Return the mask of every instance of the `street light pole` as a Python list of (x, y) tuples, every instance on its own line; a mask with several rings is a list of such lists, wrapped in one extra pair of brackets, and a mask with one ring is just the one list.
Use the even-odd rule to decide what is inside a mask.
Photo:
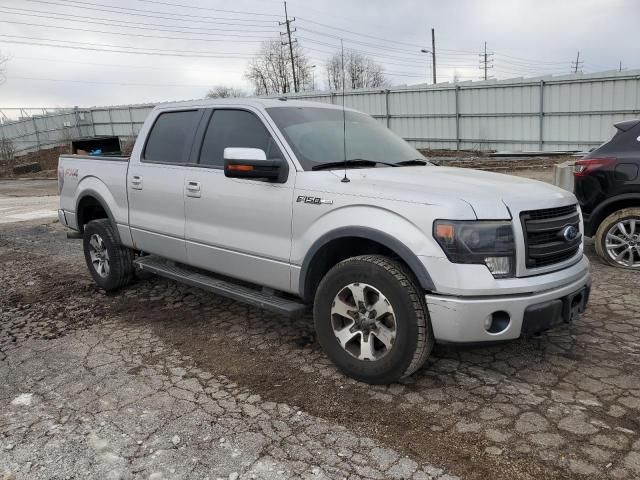
[(315, 91), (315, 73), (316, 65), (314, 64), (315, 65), (311, 65), (312, 77), (312, 91)]
[(435, 29), (433, 28), (431, 29), (432, 43), (432, 47), (431, 51), (432, 57), (432, 62), (433, 80), (434, 86), (437, 82), (436, 77), (436, 60), (435, 39)]
[[(427, 61), (426, 80), (427, 80), (426, 83), (427, 85), (429, 81), (429, 62)], [(431, 51), (426, 49), (421, 49), (420, 52), (423, 53), (427, 54), (431, 54)], [(435, 74), (434, 77), (435, 79)]]

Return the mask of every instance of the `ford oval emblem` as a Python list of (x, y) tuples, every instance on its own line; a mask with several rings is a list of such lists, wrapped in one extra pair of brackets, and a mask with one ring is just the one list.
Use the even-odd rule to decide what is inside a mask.
[(564, 239), (568, 242), (572, 241), (576, 239), (578, 235), (578, 230), (575, 226), (571, 225), (565, 227), (562, 231), (562, 235)]

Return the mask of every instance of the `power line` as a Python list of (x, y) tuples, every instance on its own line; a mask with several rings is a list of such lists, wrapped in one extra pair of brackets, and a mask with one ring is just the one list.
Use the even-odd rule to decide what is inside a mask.
[[(371, 51), (354, 48), (350, 48), (351, 51), (368, 56), (381, 63), (405, 67), (406, 68), (420, 68), (414, 59), (404, 59), (404, 61), (399, 57), (388, 56), (384, 54), (379, 54)], [(305, 50), (313, 51), (330, 55), (335, 54), (337, 50), (329, 51), (325, 49), (310, 47), (305, 44)], [(463, 68), (474, 68), (476, 67), (469, 64), (460, 64), (442, 63), (438, 62), (440, 66)], [(314, 44), (318, 43), (330, 47), (334, 47), (333, 45), (315, 41), (301, 37), (297, 37), (310, 43)]]
[[(180, 14), (168, 12), (162, 12), (150, 10), (144, 10), (100, 4), (96, 3), (83, 2), (79, 0), (67, 0), (67, 2), (72, 2), (80, 5), (83, 9), (112, 13), (153, 18), (159, 18), (174, 21), (176, 20), (186, 22), (195, 19), (200, 23), (203, 23), (202, 20), (213, 20), (217, 23), (222, 20), (232, 20), (238, 22), (259, 22), (269, 24), (275, 23), (270, 20), (248, 19), (221, 17), (209, 17), (198, 15)], [(69, 8), (78, 8), (78, 5), (70, 5), (67, 3), (63, 3), (47, 0), (23, 0), (25, 1), (58, 6)], [(177, 17), (189, 17), (183, 20)], [(247, 25), (241, 23), (237, 26)]]
[(281, 16), (274, 14), (261, 13), (253, 12), (231, 10), (227, 10), (214, 8), (189, 5), (158, 1), (159, 0), (136, 0), (142, 2), (156, 4), (175, 7), (196, 9), (200, 10), (222, 12), (227, 13), (240, 14), (252, 16), (263, 16), (279, 18)]
[[(80, 61), (76, 61), (56, 58), (56, 59), (40, 57), (19, 56), (21, 57), (13, 57), (11, 61), (30, 60), (34, 60), (42, 62), (61, 63), (65, 63), (83, 65), (102, 66), (107, 67), (131, 69), (156, 70), (161, 71), (169, 71), (175, 73), (176, 69), (172, 67), (158, 67), (146, 65), (117, 64)], [(198, 67), (198, 70), (202, 72), (219, 73), (240, 73), (239, 71), (235, 70), (205, 69)]]
[(0, 37), (4, 37), (17, 38), (22, 40), (6, 40), (0, 39), (0, 42), (9, 43), (62, 48), (117, 53), (137, 54), (161, 56), (189, 57), (194, 58), (218, 58), (235, 59), (242, 56), (249, 57), (253, 55), (242, 53), (214, 54), (208, 54), (207, 52), (179, 50), (168, 50), (144, 48), (143, 51), (121, 50), (124, 49), (135, 49), (139, 47), (134, 47), (84, 42), (72, 42), (78, 45), (50, 44), (41, 42), (65, 42), (62, 40), (44, 38), (19, 36), (0, 34)]
[[(270, 30), (248, 30), (245, 28), (239, 29), (236, 28), (228, 29), (217, 27), (208, 27), (206, 32), (202, 32), (202, 27), (175, 26), (177, 28), (165, 28), (172, 26), (163, 24), (147, 23), (136, 21), (128, 21), (120, 19), (115, 19), (103, 18), (101, 22), (84, 16), (45, 11), (40, 11), (10, 7), (0, 6), (3, 11), (9, 15), (13, 15), (42, 18), (59, 21), (63, 21), (87, 24), (93, 24), (118, 27), (131, 25), (137, 29), (172, 32), (177, 33), (190, 33), (206, 35), (211, 31), (232, 32), (267, 33), (272, 33), (277, 34), (278, 30), (269, 26)], [(256, 26), (260, 28), (267, 28), (266, 26), (260, 25)], [(165, 27), (163, 28), (144, 28), (146, 27)], [(186, 31), (183, 30), (198, 30), (194, 32)], [(20, 12), (8, 11), (8, 10), (17, 10)], [(237, 26), (239, 24), (232, 24)], [(246, 27), (246, 25), (241, 26)]]
[(557, 70), (560, 68), (565, 68), (571, 64), (571, 62), (565, 62), (561, 64), (557, 65), (534, 65), (507, 60), (500, 58), (496, 59), (500, 64), (504, 64), (512, 66), (515, 68), (531, 70)]
[(144, 38), (151, 38), (167, 40), (199, 41), (204, 42), (227, 42), (229, 37), (258, 38), (262, 40), (238, 40), (234, 39), (233, 42), (244, 43), (258, 43), (264, 40), (264, 36), (258, 36), (234, 34), (224, 34), (225, 38), (219, 39), (207, 39), (188, 37), (170, 37), (154, 35), (140, 34), (120, 32), (113, 32), (90, 29), (86, 29), (74, 27), (68, 27), (57, 25), (46, 25), (23, 22), (19, 22), (4, 20), (0, 20), (0, 23), (5, 23), (32, 26), (58, 29), (78, 31), (103, 34)]
[[(402, 49), (395, 47), (391, 47), (369, 43), (351, 39), (342, 39), (352, 44), (355, 44), (377, 48), (383, 50), (387, 50), (392, 52), (396, 52), (403, 53), (408, 55), (419, 56), (414, 49), (410, 51), (406, 49)], [(322, 32), (304, 27), (300, 27), (300, 30), (306, 32), (313, 34), (319, 35), (324, 38), (333, 38), (339, 40), (343, 37)]]
[(498, 52), (494, 52), (496, 56), (501, 57), (506, 57), (515, 60), (519, 60), (525, 63), (531, 64), (548, 65), (563, 65), (567, 63), (566, 61), (544, 61), (529, 59), (522, 57), (513, 56)]
[(33, 81), (48, 81), (53, 82), (76, 83), (88, 84), (107, 85), (130, 86), (157, 87), (167, 88), (167, 87), (196, 88), (208, 88), (212, 85), (178, 84), (158, 84), (136, 83), (116, 82), (94, 81), (85, 80), (63, 79), (44, 78), (34, 77), (13, 76), (9, 76), (8, 79), (15, 79)]
[(411, 43), (402, 42), (386, 38), (379, 37), (361, 33), (355, 32), (351, 30), (346, 29), (322, 23), (302, 17), (298, 17), (299, 20), (334, 30), (351, 33), (351, 34), (368, 38), (380, 40), (384, 42), (391, 43), (400, 44), (418, 48), (420, 47), (420, 45)]
[[(374, 39), (387, 43), (393, 43), (407, 46), (419, 49), (423, 47), (423, 44), (419, 43), (412, 43), (399, 41), (388, 38), (381, 37), (362, 33), (351, 30), (333, 26), (298, 16), (298, 20), (317, 25), (334, 30), (350, 33), (354, 35)], [(464, 54), (478, 54), (474, 51), (447, 49), (439, 49), (446, 52), (452, 52)], [(348, 41), (352, 41), (342, 36), (339, 38), (343, 38)]]

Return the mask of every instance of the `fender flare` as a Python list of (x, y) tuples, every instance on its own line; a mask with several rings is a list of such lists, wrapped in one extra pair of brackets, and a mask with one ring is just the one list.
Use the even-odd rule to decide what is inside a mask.
[(79, 208), (81, 203), (84, 198), (90, 197), (94, 198), (102, 207), (106, 213), (108, 218), (112, 225), (116, 236), (119, 242), (120, 241), (120, 237), (115, 219), (107, 203), (101, 195), (96, 191), (92, 189), (87, 189), (82, 191), (78, 198), (76, 202), (76, 216), (78, 223), (78, 231), (82, 233), (84, 229), (84, 225), (80, 222), (80, 212)]
[(413, 252), (406, 245), (396, 238), (391, 235), (369, 227), (351, 226), (336, 229), (326, 233), (316, 240), (308, 250), (301, 266), (299, 289), (300, 298), (306, 298), (307, 278), (309, 273), (309, 269), (318, 251), (325, 245), (331, 241), (341, 238), (350, 237), (358, 237), (364, 239), (373, 241), (384, 246), (396, 254), (404, 261), (416, 277), (421, 287), (427, 291), (436, 291), (435, 286), (425, 266)]
[(611, 204), (621, 201), (630, 200), (636, 200), (640, 201), (640, 193), (628, 193), (626, 194), (621, 194), (607, 199), (598, 205), (593, 211), (589, 217), (589, 227), (591, 236), (595, 234), (599, 226), (607, 215), (604, 213)]

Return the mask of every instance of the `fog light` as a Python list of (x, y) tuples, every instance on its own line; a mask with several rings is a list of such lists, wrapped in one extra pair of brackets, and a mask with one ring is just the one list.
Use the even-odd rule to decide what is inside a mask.
[(495, 334), (500, 333), (506, 330), (510, 323), (510, 316), (508, 312), (502, 311), (496, 311), (486, 318), (484, 323), (485, 329), (489, 333)]
[(485, 257), (484, 261), (486, 266), (495, 278), (503, 278), (511, 276), (512, 272), (512, 257)]

